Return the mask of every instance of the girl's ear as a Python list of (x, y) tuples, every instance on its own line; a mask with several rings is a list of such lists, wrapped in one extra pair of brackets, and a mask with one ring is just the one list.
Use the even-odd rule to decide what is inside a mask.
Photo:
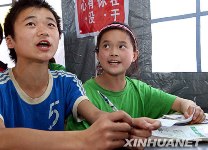
[(137, 59), (139, 55), (139, 51), (137, 50), (133, 52), (133, 58), (132, 62), (135, 62)]
[(14, 43), (13, 39), (9, 34), (6, 38), (6, 43), (8, 48), (14, 48)]
[(99, 61), (99, 59), (98, 52), (95, 53), (98, 63)]

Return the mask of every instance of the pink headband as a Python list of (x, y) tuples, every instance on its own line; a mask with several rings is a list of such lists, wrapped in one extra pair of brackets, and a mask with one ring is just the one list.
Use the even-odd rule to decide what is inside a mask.
[(113, 27), (117, 27), (125, 30), (130, 33), (130, 34), (133, 38), (135, 42), (136, 45), (136, 39), (134, 35), (130, 29), (125, 26), (121, 24), (111, 24), (109, 25), (108, 25), (102, 28), (100, 31), (101, 32), (106, 29)]

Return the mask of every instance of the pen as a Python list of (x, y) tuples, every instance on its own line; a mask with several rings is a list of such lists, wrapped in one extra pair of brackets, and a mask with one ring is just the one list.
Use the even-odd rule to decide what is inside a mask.
[(114, 110), (112, 111), (118, 111), (118, 110), (108, 98), (103, 94), (99, 91), (97, 91), (101, 96), (106, 103)]

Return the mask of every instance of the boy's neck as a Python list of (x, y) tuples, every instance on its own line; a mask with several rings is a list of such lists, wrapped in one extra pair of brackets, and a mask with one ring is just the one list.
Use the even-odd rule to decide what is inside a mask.
[(125, 75), (123, 76), (113, 76), (103, 73), (105, 74), (102, 74), (96, 77), (95, 79), (96, 83), (102, 87), (103, 88), (107, 90), (113, 91), (116, 92), (120, 91), (124, 89), (126, 84)]
[(41, 97), (39, 96), (43, 95), (47, 88), (49, 80), (49, 76), (48, 69), (35, 69), (35, 68), (31, 66), (32, 67), (25, 68), (17, 66), (12, 69), (13, 73), (14, 76), (16, 81), (20, 87), (26, 94), (32, 98)]

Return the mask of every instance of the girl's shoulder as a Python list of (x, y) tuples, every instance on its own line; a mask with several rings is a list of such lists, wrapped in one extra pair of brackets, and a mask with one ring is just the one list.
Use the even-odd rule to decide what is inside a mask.
[(86, 85), (95, 83), (95, 78), (93, 77), (91, 78), (84, 82), (86, 83), (83, 84), (87, 84)]
[(140, 91), (143, 92), (151, 92), (149, 91), (154, 90), (154, 88), (150, 85), (140, 80), (136, 79), (133, 79), (128, 77), (126, 78), (127, 82), (127, 87), (131, 89), (135, 89)]
[(148, 84), (140, 80), (134, 78), (126, 77), (126, 81), (132, 84), (143, 86), (150, 86)]
[(96, 83), (96, 82), (94, 77), (91, 78), (86, 81), (85, 81), (83, 85), (85, 89), (92, 88), (96, 88), (100, 86)]

